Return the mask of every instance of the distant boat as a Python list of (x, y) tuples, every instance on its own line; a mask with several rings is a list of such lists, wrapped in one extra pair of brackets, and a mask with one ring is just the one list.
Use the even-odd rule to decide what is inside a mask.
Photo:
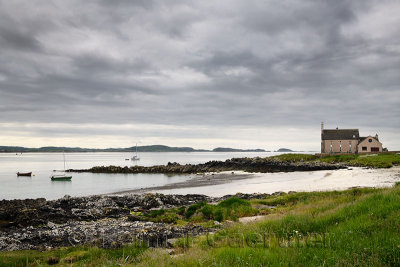
[(72, 176), (64, 175), (52, 175), (51, 178), (51, 180), (71, 180), (72, 178)]
[(133, 161), (137, 161), (141, 159), (138, 157), (137, 150), (137, 142), (136, 145), (136, 155), (135, 155), (130, 159)]
[(24, 173), (17, 172), (17, 176), (30, 176), (28, 177), (32, 176), (32, 172)]
[(51, 180), (70, 180), (72, 179), (72, 175), (67, 175), (65, 172), (65, 153), (63, 153), (64, 165), (64, 169), (63, 174), (56, 174), (51, 176)]

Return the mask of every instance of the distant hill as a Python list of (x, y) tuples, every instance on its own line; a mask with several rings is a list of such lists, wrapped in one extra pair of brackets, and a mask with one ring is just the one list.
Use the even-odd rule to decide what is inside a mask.
[[(59, 147), (49, 146), (37, 148), (30, 148), (15, 146), (0, 146), (0, 152), (20, 153), (23, 152), (132, 152), (136, 151), (136, 146), (125, 148), (117, 148), (95, 149), (75, 147)], [(216, 148), (212, 150), (196, 149), (189, 147), (171, 147), (163, 145), (152, 145), (148, 146), (138, 146), (137, 148), (138, 152), (266, 152), (262, 149), (247, 149), (221, 148)]]
[[(138, 146), (137, 149), (138, 151), (143, 152), (198, 152), (209, 151), (207, 150), (195, 149), (191, 147), (171, 147), (163, 145), (152, 145), (148, 146)], [(136, 149), (136, 147), (129, 147), (131, 148), (127, 148), (126, 151), (135, 151)]]
[(211, 151), (216, 152), (267, 152), (263, 149), (239, 149), (229, 148), (217, 147), (219, 148), (215, 148)]
[(277, 152), (295, 152), (293, 150), (285, 148), (281, 148), (276, 151)]
[(50, 146), (46, 147), (34, 148), (30, 148), (15, 146), (0, 146), (0, 152), (64, 152), (91, 152), (104, 151), (101, 149), (91, 149), (75, 147), (56, 147)]

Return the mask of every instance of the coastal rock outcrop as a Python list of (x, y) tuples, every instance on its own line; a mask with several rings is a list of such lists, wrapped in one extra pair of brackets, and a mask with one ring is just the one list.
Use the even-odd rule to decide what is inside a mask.
[(228, 195), (221, 197), (210, 197), (203, 195), (193, 194), (183, 195), (145, 194), (135, 194), (119, 196), (103, 196), (73, 197), (68, 196), (55, 200), (47, 201), (43, 198), (19, 200), (0, 200), (0, 251), (31, 249), (41, 250), (65, 246), (86, 245), (108, 248), (121, 246), (128, 243), (157, 247), (169, 245), (169, 240), (187, 235), (195, 236), (203, 233), (217, 231), (219, 224), (212, 228), (206, 228), (191, 223), (181, 226), (169, 223), (146, 221), (143, 216), (135, 216), (141, 213), (148, 213), (161, 209), (179, 208), (202, 202), (216, 203), (231, 197), (236, 197), (244, 199), (263, 199), (270, 195), (261, 193), (249, 194), (238, 193), (234, 195)]
[(127, 243), (142, 242), (149, 246), (166, 246), (168, 239), (180, 237), (185, 234), (196, 235), (210, 230), (200, 226), (191, 224), (179, 227), (172, 224), (135, 220), (131, 214), (137, 211), (144, 212), (156, 209), (166, 209), (176, 207), (187, 206), (204, 201), (213, 201), (213, 199), (203, 195), (190, 195), (141, 194), (143, 195), (108, 196), (73, 197), (67, 196), (57, 200), (47, 201), (43, 198), (19, 200), (0, 200), (0, 251), (28, 249), (44, 249), (64, 246), (87, 245), (94, 245), (106, 248), (117, 247)]
[(105, 219), (88, 222), (72, 221), (62, 224), (57, 224), (49, 222), (45, 225), (31, 226), (14, 231), (0, 232), (0, 251), (21, 250), (29, 249), (42, 250), (59, 247), (83, 245), (88, 246), (96, 246), (106, 248), (119, 247), (128, 243), (139, 246), (164, 247), (169, 246), (168, 240), (186, 235), (195, 236), (212, 230), (203, 227), (198, 225), (188, 225), (179, 227), (174, 225), (161, 223), (143, 222), (134, 222), (130, 221), (125, 217), (117, 219)]
[(203, 201), (208, 201), (211, 199), (204, 195), (192, 195), (194, 194), (182, 195), (148, 194), (136, 195), (132, 194), (123, 196), (103, 196), (73, 197), (67, 196), (57, 200), (47, 201), (42, 198), (37, 199), (15, 200), (4, 200), (0, 201), (0, 229), (4, 229), (8, 227), (17, 226), (21, 227), (45, 224), (49, 221), (60, 224), (70, 221), (86, 221), (97, 220), (105, 218), (118, 218), (122, 216), (127, 216), (133, 211), (139, 210), (162, 209), (189, 205)]
[(203, 164), (182, 164), (169, 162), (167, 165), (159, 165), (147, 167), (143, 166), (127, 166), (123, 167), (117, 166), (96, 166), (89, 169), (69, 169), (68, 172), (80, 172), (103, 173), (157, 173), (186, 174), (195, 173), (216, 172), (240, 170), (250, 172), (259, 172), (263, 173), (272, 172), (282, 172), (305, 171), (328, 170), (332, 170), (346, 168), (346, 166), (338, 164), (333, 164), (316, 161), (311, 162), (297, 161), (283, 161), (273, 158), (262, 158), (258, 157), (254, 158), (249, 158), (235, 158), (224, 161), (210, 161)]

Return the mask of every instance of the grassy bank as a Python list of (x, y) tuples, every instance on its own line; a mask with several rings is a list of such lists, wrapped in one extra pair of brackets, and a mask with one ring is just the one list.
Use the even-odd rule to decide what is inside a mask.
[(310, 162), (317, 161), (329, 163), (342, 163), (351, 166), (365, 167), (382, 168), (388, 168), (400, 165), (400, 155), (395, 153), (387, 153), (383, 154), (368, 154), (340, 155), (336, 155), (328, 156), (320, 158), (314, 155), (304, 154), (284, 154), (272, 157), (283, 161), (287, 161), (300, 162), (298, 161), (306, 162)]
[(61, 265), (100, 265), (179, 266), (258, 266), (265, 265), (284, 266), (399, 266), (400, 260), (400, 185), (392, 188), (380, 189), (355, 189), (342, 191), (299, 193), (286, 194), (248, 201), (233, 199), (212, 206), (205, 203), (185, 209), (180, 220), (192, 220), (197, 217), (198, 221), (215, 220), (222, 209), (223, 216), (221, 220), (232, 219), (232, 215), (238, 216), (258, 213), (253, 210), (268, 210), (268, 214), (262, 221), (246, 224), (237, 223), (224, 226), (217, 234), (206, 236), (179, 240), (172, 256), (164, 249), (143, 248), (132, 246), (123, 248), (106, 250), (97, 248), (67, 248), (42, 252), (30, 251), (4, 252), (0, 253), (0, 266), (24, 266), (28, 263), (32, 266), (43, 266), (56, 261)]
[(0, 266), (52, 266), (56, 265), (61, 266), (119, 266), (129, 264), (147, 249), (147, 248), (130, 245), (122, 248), (114, 249), (103, 249), (95, 247), (73, 247), (63, 248), (47, 251), (39, 252), (41, 251), (22, 251), (0, 252)]

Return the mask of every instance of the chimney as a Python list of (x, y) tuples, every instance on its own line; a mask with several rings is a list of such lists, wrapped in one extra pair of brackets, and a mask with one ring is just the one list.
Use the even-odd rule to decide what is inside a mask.
[(322, 120), (321, 125), (321, 134), (324, 129), (324, 124)]
[(378, 142), (379, 141), (378, 134), (376, 132), (375, 138)]

